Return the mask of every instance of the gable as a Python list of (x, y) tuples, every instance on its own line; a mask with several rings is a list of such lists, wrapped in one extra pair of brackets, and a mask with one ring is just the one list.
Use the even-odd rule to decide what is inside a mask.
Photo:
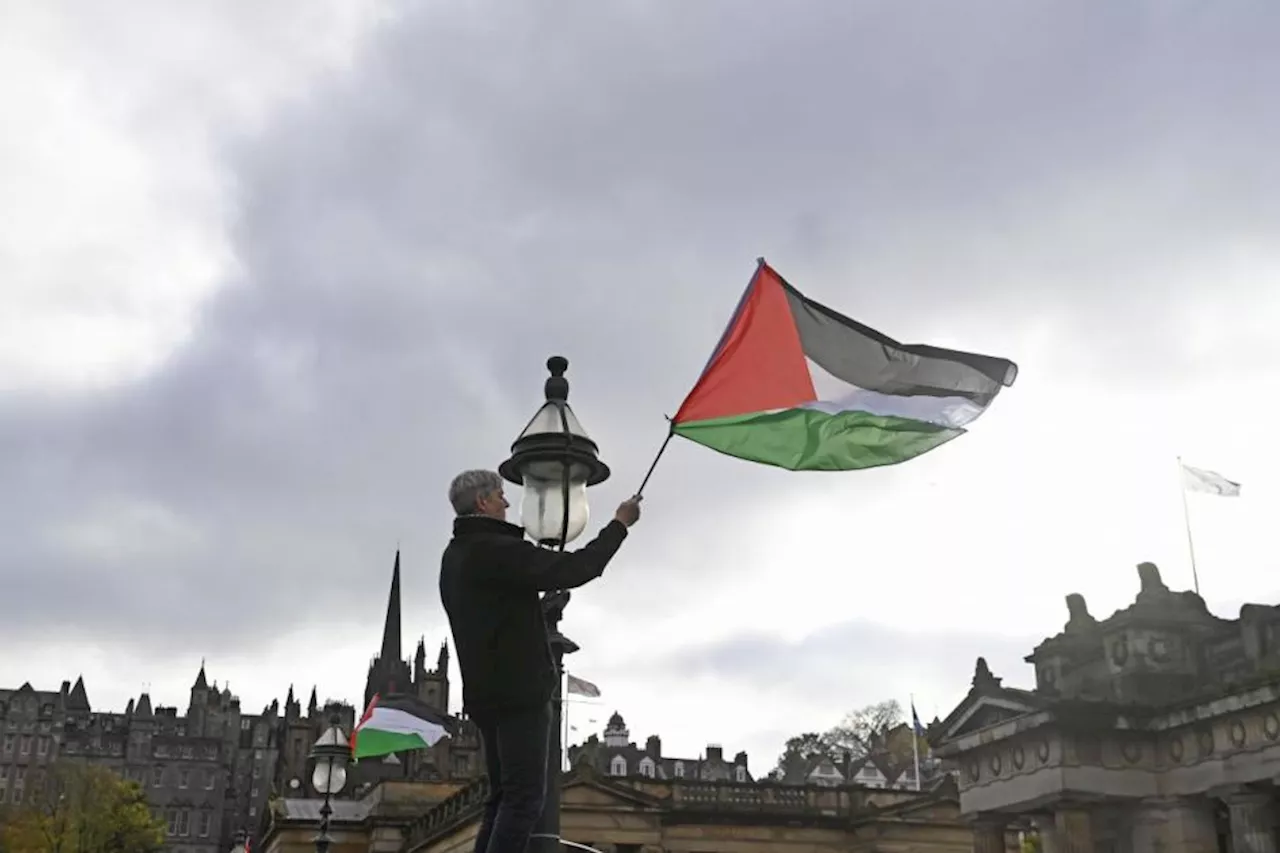
[(1007, 695), (996, 696), (981, 695), (970, 697), (949, 715), (938, 743), (944, 743), (969, 733), (1019, 717), (1037, 710), (1032, 704)]
[(561, 795), (562, 808), (580, 808), (590, 810), (603, 809), (640, 811), (654, 808), (659, 803), (657, 799), (639, 790), (616, 784), (602, 784), (601, 782), (582, 780), (571, 782), (563, 788)]

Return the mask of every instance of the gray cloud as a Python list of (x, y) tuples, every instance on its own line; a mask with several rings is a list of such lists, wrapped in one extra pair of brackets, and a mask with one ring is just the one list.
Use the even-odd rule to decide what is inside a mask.
[[(975, 349), (1038, 317), (1054, 316), (1080, 348), (1057, 356), (1085, 371), (1113, 372), (1104, 359), (1132, 351), (1127, 363), (1190, 365), (1176, 326), (1181, 300), (1205, 286), (1178, 270), (1260, 242), (1279, 227), (1276, 120), (1267, 88), (1280, 70), (1273, 46), (1280, 9), (1211, 18), (1193, 4), (933, 6), (927, 15), (837, 2), (788, 9), (721, 3), (580, 7), (484, 4), (408, 9), (366, 44), (354, 67), (282, 109), (259, 135), (227, 143), (223, 164), (238, 194), (232, 236), (240, 272), (206, 306), (192, 341), (151, 378), (103, 398), (0, 400), (0, 466), (6, 473), (0, 559), (23, 593), (0, 600), (0, 635), (66, 629), (127, 647), (164, 640), (167, 653), (194, 655), (217, 641), (247, 647), (326, 608), (337, 619), (379, 619), (387, 565), (398, 539), (428, 577), (448, 524), (442, 486), (456, 469), (496, 462), (539, 398), (543, 358), (556, 351), (570, 357), (574, 402), (618, 472), (601, 512), (640, 478), (668, 413), (691, 384), (760, 252), (805, 290), (906, 338), (970, 318), (952, 332)], [(742, 504), (780, 498), (734, 488), (745, 477), (689, 452), (662, 469), (645, 528), (655, 560), (641, 580), (609, 588), (609, 601), (668, 592), (688, 570), (678, 541), (699, 524), (725, 523)], [(741, 640), (689, 663), (754, 677), (746, 662), (779, 660), (768, 639)], [(867, 640), (851, 627), (794, 650), (834, 666), (838, 644)], [(1219, 294), (1226, 305), (1246, 305), (1252, 296), (1244, 285)], [(948, 642), (964, 672), (978, 650)], [(105, 527), (128, 541), (110, 544), (91, 532)], [(925, 654), (904, 636), (902, 656)]]

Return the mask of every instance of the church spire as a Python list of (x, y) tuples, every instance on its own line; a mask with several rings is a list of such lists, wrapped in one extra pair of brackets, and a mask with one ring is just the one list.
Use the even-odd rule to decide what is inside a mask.
[(400, 553), (397, 548), (389, 597), (380, 656), (385, 661), (397, 661), (401, 659), (402, 646), (401, 641), (401, 607), (400, 584)]

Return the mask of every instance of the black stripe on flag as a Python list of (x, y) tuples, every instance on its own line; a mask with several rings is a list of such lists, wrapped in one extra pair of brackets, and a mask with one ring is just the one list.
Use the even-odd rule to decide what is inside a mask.
[(903, 344), (806, 297), (779, 276), (787, 295), (805, 355), (832, 376), (864, 390), (899, 396), (965, 397), (985, 407), (1004, 386), (1011, 386), (1018, 375), (1017, 365), (1007, 359), (919, 344)]

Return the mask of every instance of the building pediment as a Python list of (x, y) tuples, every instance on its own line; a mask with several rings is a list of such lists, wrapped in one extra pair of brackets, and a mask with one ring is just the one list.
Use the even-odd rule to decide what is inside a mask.
[(930, 734), (929, 739), (935, 747), (976, 731), (1014, 719), (1039, 710), (1044, 705), (1044, 699), (1029, 691), (1003, 687), (1000, 679), (993, 675), (983, 658), (978, 658), (971, 690), (957, 707)]
[(562, 808), (575, 809), (619, 811), (617, 810), (646, 811), (659, 808), (662, 800), (627, 785), (618, 785), (593, 774), (588, 776), (571, 779), (563, 788), (561, 795)]

